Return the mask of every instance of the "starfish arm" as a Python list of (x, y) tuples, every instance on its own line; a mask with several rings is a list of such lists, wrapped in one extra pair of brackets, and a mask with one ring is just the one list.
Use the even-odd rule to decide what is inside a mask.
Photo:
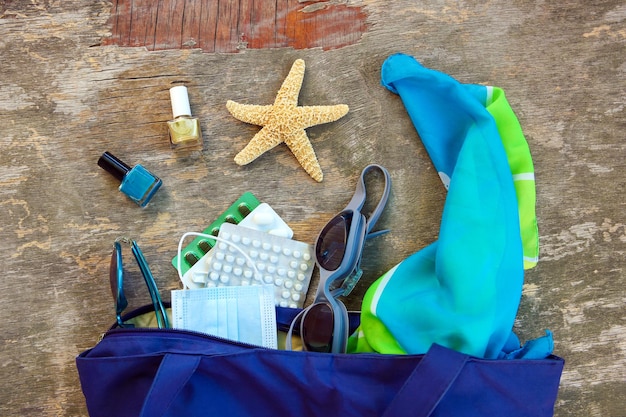
[(252, 138), (245, 148), (240, 151), (234, 158), (235, 162), (239, 165), (245, 165), (251, 162), (267, 151), (273, 148), (284, 141), (280, 137), (280, 136), (273, 134), (269, 129), (263, 128)]
[(274, 105), (279, 106), (297, 107), (298, 99), (303, 80), (305, 71), (305, 62), (301, 59), (297, 59), (293, 64), (291, 69), (288, 75), (283, 82), (283, 83), (277, 94)]
[(228, 99), (226, 106), (231, 115), (237, 119), (246, 123), (252, 124), (260, 126), (264, 126), (267, 122), (272, 109), (272, 105), (255, 105), (241, 104)]
[(306, 128), (317, 125), (335, 121), (341, 118), (347, 114), (349, 110), (348, 106), (344, 104), (328, 106), (302, 106), (295, 109), (299, 126)]
[(304, 129), (302, 129), (285, 138), (285, 142), (301, 165), (312, 178), (318, 182), (323, 181), (323, 174), (314, 150)]

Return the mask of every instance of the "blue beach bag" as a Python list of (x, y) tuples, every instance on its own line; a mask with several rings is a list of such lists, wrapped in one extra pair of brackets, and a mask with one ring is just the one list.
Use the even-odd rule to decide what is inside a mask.
[[(242, 344), (198, 333), (172, 329), (140, 328), (115, 328), (108, 331), (96, 346), (80, 354), (76, 361), (89, 415), (93, 417), (237, 416), (355, 416), (419, 417), (434, 416), (552, 416), (564, 360), (554, 356), (539, 360), (512, 360), (480, 359), (434, 344), (424, 355), (340, 354), (277, 350)], [(299, 310), (276, 308), (279, 328), (285, 329)], [(353, 316), (351, 328), (358, 325), (359, 316)]]

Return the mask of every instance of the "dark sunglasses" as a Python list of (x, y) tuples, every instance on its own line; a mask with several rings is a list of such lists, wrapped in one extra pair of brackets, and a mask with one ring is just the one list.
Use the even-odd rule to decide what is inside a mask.
[[(287, 340), (289, 345), (290, 337), (296, 323), (300, 322), (300, 334), (304, 349), (310, 351), (341, 353), (346, 351), (349, 321), (346, 306), (336, 298), (350, 293), (362, 275), (360, 266), (365, 240), (387, 232), (387, 230), (372, 232), (373, 228), (383, 211), (388, 199), (391, 183), (390, 175), (384, 167), (373, 164), (367, 166), (362, 172), (354, 195), (346, 208), (330, 220), (319, 234), (315, 244), (315, 259), (320, 272), (320, 281), (313, 304), (305, 309), (293, 320)], [(361, 212), (366, 199), (365, 175), (372, 170), (379, 170), (384, 176), (384, 190), (380, 200), (368, 219)]]
[(121, 242), (130, 244), (132, 252), (137, 262), (142, 275), (148, 288), (154, 309), (159, 328), (166, 328), (170, 327), (168, 317), (164, 306), (160, 297), (156, 283), (143, 254), (135, 241), (124, 238), (118, 238), (115, 242), (110, 264), (110, 281), (111, 289), (115, 302), (117, 326), (122, 327), (135, 327), (131, 324), (124, 323), (122, 316), (123, 311), (127, 308), (128, 304), (123, 288), (124, 276), (124, 272), (122, 260), (122, 249)]

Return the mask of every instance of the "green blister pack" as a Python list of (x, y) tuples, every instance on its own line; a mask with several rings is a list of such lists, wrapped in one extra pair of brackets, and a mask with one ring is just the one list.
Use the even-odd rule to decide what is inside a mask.
[[(207, 228), (202, 231), (203, 234), (217, 236), (221, 225), (225, 223), (237, 224), (243, 220), (253, 210), (260, 205), (260, 201), (250, 192), (246, 192), (240, 197), (212, 223)], [(205, 237), (196, 237), (191, 243), (184, 247), (181, 253), (181, 274), (184, 274), (210, 250), (215, 245), (216, 241)], [(172, 264), (174, 268), (178, 268), (178, 255), (172, 259)]]

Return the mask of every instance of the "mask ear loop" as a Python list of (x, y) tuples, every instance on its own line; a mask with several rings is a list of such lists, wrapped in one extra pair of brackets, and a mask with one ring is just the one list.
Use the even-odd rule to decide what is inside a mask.
[(255, 278), (261, 275), (254, 262), (247, 253), (242, 250), (241, 247), (234, 243), (219, 237), (202, 233), (192, 232), (185, 232), (179, 241), (177, 255), (178, 253), (177, 262), (177, 270), (179, 278), (183, 285), (184, 289), (190, 289), (185, 280), (182, 273), (182, 247), (185, 239), (190, 236), (202, 237), (224, 243), (230, 246), (235, 248), (239, 253), (243, 255), (246, 260), (246, 263), (250, 265), (254, 269), (255, 273)]

